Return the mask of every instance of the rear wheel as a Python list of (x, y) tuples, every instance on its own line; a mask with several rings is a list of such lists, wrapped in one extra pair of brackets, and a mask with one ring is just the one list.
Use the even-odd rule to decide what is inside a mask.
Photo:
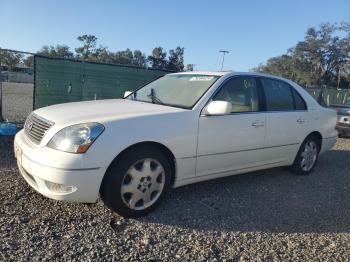
[(112, 163), (108, 169), (103, 180), (100, 191), (102, 199), (107, 206), (117, 213), (125, 217), (138, 217), (143, 216), (154, 210), (160, 203), (164, 195), (170, 184), (171, 172), (172, 172), (169, 160), (161, 151), (151, 147), (139, 147), (126, 152)]
[(296, 157), (294, 162), (291, 168), (292, 171), (298, 174), (303, 175), (309, 174), (314, 168), (316, 165), (318, 159), (320, 148), (320, 140), (313, 136), (308, 136), (305, 140), (301, 146)]

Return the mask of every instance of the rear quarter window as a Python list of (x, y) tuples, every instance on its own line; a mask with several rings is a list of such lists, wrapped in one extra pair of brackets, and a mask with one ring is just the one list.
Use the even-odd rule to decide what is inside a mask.
[(291, 88), (289, 85), (281, 81), (272, 79), (264, 78), (262, 78), (261, 81), (263, 90), (265, 95), (266, 103), (266, 110), (269, 111), (290, 111), (294, 110), (294, 100)]
[(293, 94), (295, 103), (295, 109), (298, 110), (307, 110), (307, 108), (306, 104), (304, 100), (298, 92), (293, 88), (292, 89)]

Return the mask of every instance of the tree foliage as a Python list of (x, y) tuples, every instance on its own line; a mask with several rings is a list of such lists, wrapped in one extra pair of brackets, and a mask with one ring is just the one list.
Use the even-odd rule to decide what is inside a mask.
[(129, 65), (133, 63), (133, 52), (128, 48), (125, 50), (116, 52), (115, 55), (115, 63), (120, 64), (124, 64)]
[(135, 50), (133, 54), (133, 65), (139, 66), (141, 67), (145, 67), (147, 63), (147, 59), (145, 54), (144, 54), (139, 50)]
[(0, 50), (0, 66), (5, 67), (7, 70), (12, 71), (21, 61), (23, 57), (23, 55), (19, 53), (11, 52), (3, 50)]
[(186, 67), (186, 71), (193, 71), (194, 69), (194, 64), (187, 64)]
[(92, 35), (85, 35), (87, 34), (80, 36), (79, 35), (77, 39), (82, 43), (82, 46), (75, 49), (75, 51), (77, 55), (78, 58), (87, 59), (94, 53), (96, 52), (97, 38), (96, 36)]
[(164, 51), (162, 47), (155, 47), (152, 51), (152, 55), (148, 56), (148, 60), (153, 68), (166, 68), (168, 63), (167, 62), (166, 58), (167, 54), (166, 51)]
[(34, 56), (32, 55), (31, 55), (27, 56), (27, 57), (23, 59), (23, 62), (26, 67), (30, 67), (31, 69), (34, 65)]
[(253, 70), (282, 76), (293, 80), (303, 85), (308, 86), (321, 85), (341, 87), (346, 88), (350, 88), (350, 25), (346, 23), (334, 24), (325, 23), (316, 27), (309, 28), (306, 33), (303, 41), (298, 42), (295, 46), (288, 50), (286, 54), (268, 59), (265, 65), (261, 65)]
[(74, 58), (74, 54), (71, 52), (69, 47), (65, 45), (57, 45), (55, 46), (43, 46), (41, 50), (37, 53), (40, 55), (51, 57), (56, 57), (69, 59)]
[[(160, 69), (164, 69), (176, 71), (184, 71), (184, 48), (179, 46), (169, 51), (169, 57), (167, 57), (167, 52), (161, 47), (156, 47), (152, 50), (152, 54), (148, 56), (139, 50), (132, 50), (128, 48), (124, 50), (113, 52), (108, 49), (108, 47), (99, 45), (97, 48), (97, 37), (93, 35), (88, 35), (87, 34), (76, 37), (81, 44), (81, 46), (75, 48), (75, 52), (71, 52), (70, 47), (66, 45), (44, 46), (36, 53), (43, 56), (70, 59), (77, 59), (87, 61), (115, 64), (133, 65), (140, 67), (150, 67)], [(0, 57), (4, 62), (1, 63), (12, 68), (17, 66), (21, 63), (29, 67), (33, 67), (33, 56), (27, 56), (26, 58), (14, 52), (7, 53), (0, 53)], [(188, 66), (187, 70), (193, 71), (193, 66), (189, 65)]]
[(183, 55), (184, 57), (184, 49), (185, 48), (177, 46), (175, 50), (170, 50), (169, 53), (169, 57), (168, 68), (175, 71), (183, 71), (184, 69), (184, 63), (183, 65), (184, 60)]
[(100, 46), (100, 47), (96, 49), (96, 51), (90, 54), (86, 59), (90, 61), (106, 63), (114, 63), (114, 55), (113, 53), (109, 51), (107, 47)]

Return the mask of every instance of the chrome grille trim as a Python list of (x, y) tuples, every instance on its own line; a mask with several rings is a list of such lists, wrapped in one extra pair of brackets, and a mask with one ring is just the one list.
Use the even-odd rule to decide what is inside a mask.
[(24, 131), (27, 137), (33, 142), (37, 144), (39, 144), (46, 133), (54, 124), (54, 123), (39, 116), (33, 113), (27, 117), (27, 118), (25, 122), (24, 129)]

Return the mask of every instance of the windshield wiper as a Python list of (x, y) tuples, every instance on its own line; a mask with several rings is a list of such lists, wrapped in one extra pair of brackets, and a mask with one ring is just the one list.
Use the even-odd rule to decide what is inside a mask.
[(155, 91), (152, 87), (151, 89), (151, 93), (148, 95), (147, 96), (152, 99), (152, 103), (155, 104), (155, 103), (158, 104), (164, 105), (164, 103), (156, 96)]

